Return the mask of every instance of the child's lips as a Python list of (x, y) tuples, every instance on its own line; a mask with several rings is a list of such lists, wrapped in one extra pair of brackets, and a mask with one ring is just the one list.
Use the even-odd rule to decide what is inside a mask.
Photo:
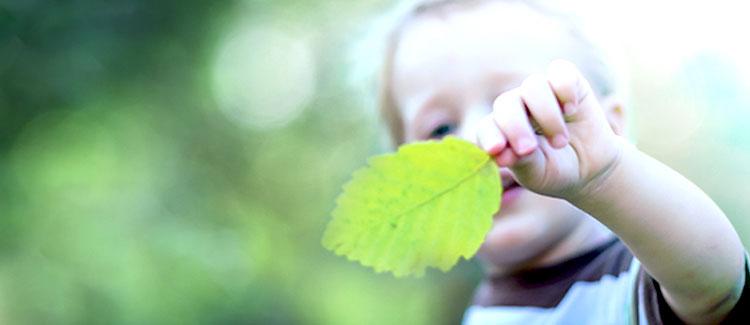
[(513, 204), (518, 198), (524, 189), (517, 183), (514, 180), (512, 183), (503, 186), (503, 192), (502, 199), (501, 208), (507, 208)]
[(501, 169), (501, 178), (503, 189), (502, 201), (501, 206), (501, 210), (510, 206), (516, 201), (524, 189), (520, 184), (516, 182), (512, 175), (510, 171), (506, 169)]

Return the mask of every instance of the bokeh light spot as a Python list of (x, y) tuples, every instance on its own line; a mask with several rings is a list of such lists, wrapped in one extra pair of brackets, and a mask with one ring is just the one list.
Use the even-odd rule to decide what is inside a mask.
[(312, 97), (316, 82), (316, 75), (314, 57), (308, 41), (303, 38), (281, 30), (262, 26), (242, 25), (230, 32), (219, 48), (213, 71), (214, 93), (222, 111), (227, 117), (243, 126), (261, 130), (282, 127), (300, 115)]

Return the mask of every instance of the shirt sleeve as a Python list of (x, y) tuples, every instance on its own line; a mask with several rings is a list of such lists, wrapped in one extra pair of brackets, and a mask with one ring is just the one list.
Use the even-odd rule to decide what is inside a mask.
[[(658, 282), (654, 279), (641, 267), (639, 273), (637, 281), (638, 290), (638, 302), (637, 306), (639, 314), (639, 324), (684, 324), (672, 310), (665, 300), (662, 293)], [(741, 320), (747, 320), (750, 315), (750, 260), (745, 252), (745, 282), (739, 300), (721, 324), (747, 324), (747, 322), (741, 322)]]

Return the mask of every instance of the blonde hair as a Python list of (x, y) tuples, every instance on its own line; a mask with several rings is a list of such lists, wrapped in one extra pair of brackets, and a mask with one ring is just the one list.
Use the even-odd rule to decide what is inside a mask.
[(389, 15), (390, 19), (381, 20), (380, 23), (390, 24), (384, 38), (385, 46), (382, 50), (385, 58), (380, 66), (380, 72), (378, 78), (378, 110), (390, 133), (391, 141), (397, 146), (405, 142), (404, 125), (399, 108), (394, 100), (391, 82), (394, 56), (402, 34), (412, 21), (427, 15), (447, 15), (456, 10), (465, 10), (485, 3), (498, 2), (524, 5), (533, 11), (560, 23), (572, 40), (577, 44), (576, 48), (586, 50), (576, 51), (576, 57), (567, 58), (579, 67), (586, 78), (590, 80), (595, 93), (601, 98), (611, 95), (618, 89), (618, 95), (623, 96), (624, 81), (622, 83), (622, 72), (615, 73), (614, 65), (610, 56), (606, 55), (604, 50), (594, 44), (591, 40), (591, 35), (585, 33), (575, 17), (550, 5), (548, 0), (545, 4), (530, 0), (422, 0), (398, 7)]

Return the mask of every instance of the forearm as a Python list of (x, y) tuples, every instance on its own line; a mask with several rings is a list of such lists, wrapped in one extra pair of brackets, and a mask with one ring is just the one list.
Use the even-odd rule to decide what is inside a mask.
[(709, 197), (696, 186), (676, 172), (628, 144), (623, 143), (623, 149), (617, 161), (607, 173), (601, 175), (577, 196), (570, 199), (572, 203), (596, 218), (618, 235), (641, 261), (644, 267), (661, 285), (669, 302), (678, 314), (690, 318), (712, 308), (735, 289), (742, 276), (744, 258), (742, 245), (736, 232), (724, 214)]

